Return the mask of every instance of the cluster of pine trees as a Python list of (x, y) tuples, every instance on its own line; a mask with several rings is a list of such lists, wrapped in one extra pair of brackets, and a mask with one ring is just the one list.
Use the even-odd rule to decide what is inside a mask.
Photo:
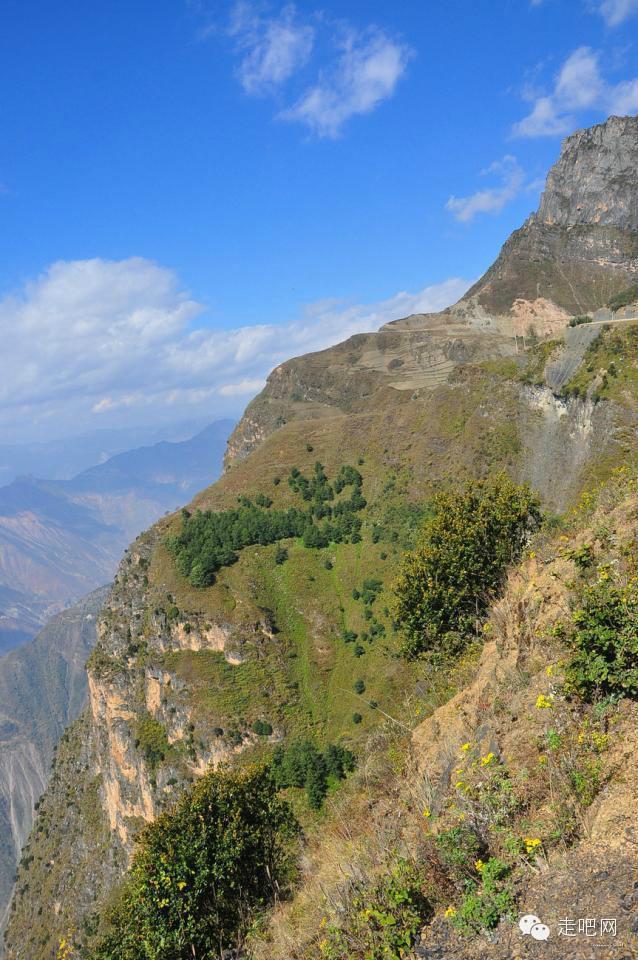
[(314, 809), (320, 809), (327, 793), (330, 779), (337, 782), (344, 779), (348, 772), (352, 772), (356, 765), (355, 754), (340, 745), (330, 745), (322, 753), (311, 741), (296, 741), (286, 747), (278, 746), (273, 754), (272, 769), (274, 781), (279, 789), (291, 787), (305, 788), (309, 804)]
[[(237, 551), (255, 544), (266, 545), (290, 538), (301, 538), (307, 548), (322, 548), (333, 542), (360, 541), (361, 520), (357, 515), (367, 504), (361, 493), (362, 476), (355, 468), (343, 465), (333, 483), (329, 482), (322, 464), (317, 461), (312, 478), (307, 478), (296, 467), (291, 470), (289, 486), (310, 504), (307, 508), (271, 509), (272, 500), (260, 494), (254, 502), (241, 496), (238, 508), (215, 512), (209, 510), (192, 514), (183, 510), (181, 532), (167, 541), (180, 573), (196, 587), (205, 587), (213, 583), (216, 571), (237, 561)], [(335, 499), (347, 487), (353, 487), (350, 498)]]

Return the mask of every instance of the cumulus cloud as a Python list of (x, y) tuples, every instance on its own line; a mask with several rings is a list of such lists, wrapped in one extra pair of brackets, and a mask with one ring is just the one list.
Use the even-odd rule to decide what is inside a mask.
[(466, 223), (471, 221), (480, 213), (494, 214), (499, 213), (507, 204), (517, 197), (524, 188), (525, 180), (524, 171), (514, 156), (506, 155), (503, 159), (492, 164), (486, 170), (481, 171), (481, 175), (497, 174), (501, 181), (499, 185), (483, 189), (465, 197), (450, 196), (446, 204), (446, 208), (458, 221)]
[(513, 126), (513, 135), (520, 137), (560, 136), (569, 132), (577, 125), (579, 112), (591, 110), (607, 115), (611, 113), (632, 114), (638, 110), (638, 78), (613, 84), (603, 79), (600, 69), (600, 54), (588, 47), (584, 46), (576, 49), (563, 64), (555, 80), (553, 90), (550, 94), (528, 97), (533, 103), (531, 110), (527, 116)]
[(282, 119), (302, 122), (320, 137), (336, 138), (341, 132), (344, 125), (351, 117), (370, 113), (382, 102), (392, 96), (413, 54), (409, 47), (391, 38), (380, 30), (372, 29), (363, 33), (347, 30), (341, 45), (341, 52), (337, 62), (334, 66), (322, 72), (317, 83), (308, 88), (291, 108), (281, 112)]
[(257, 96), (271, 95), (293, 75), (306, 64), (313, 50), (315, 32), (312, 26), (299, 20), (294, 4), (286, 5), (276, 17), (261, 17), (251, 3), (241, 2), (234, 6), (228, 32), (236, 41), (242, 57), (237, 73), (242, 86), (247, 94)]
[(456, 277), (413, 294), (405, 292), (373, 305), (350, 305), (330, 300), (309, 306), (297, 319), (283, 324), (263, 324), (218, 331), (203, 325), (204, 306), (184, 292), (174, 272), (140, 257), (117, 261), (99, 259), (55, 263), (19, 292), (0, 301), (0, 328), (3, 332), (3, 377), (0, 383), (0, 435), (16, 434), (29, 440), (48, 424), (58, 435), (92, 427), (166, 419), (197, 413), (214, 417), (223, 412), (235, 412), (261, 388), (270, 369), (289, 357), (326, 347), (353, 334), (378, 328), (384, 322), (411, 313), (440, 309), (459, 298), (470, 284)]
[(604, 0), (599, 6), (599, 11), (603, 17), (607, 25), (611, 27), (615, 27), (619, 25), (638, 11), (638, 0)]

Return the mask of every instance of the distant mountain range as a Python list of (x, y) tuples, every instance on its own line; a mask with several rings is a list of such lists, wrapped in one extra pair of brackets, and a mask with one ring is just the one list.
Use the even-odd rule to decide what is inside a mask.
[(23, 443), (0, 443), (0, 484), (5, 485), (22, 475), (34, 475), (44, 479), (57, 481), (66, 480), (95, 465), (103, 463), (117, 454), (164, 441), (179, 442), (193, 437), (207, 425), (206, 420), (192, 419), (159, 426), (148, 426), (101, 429), (44, 441)]
[(0, 489), (0, 653), (30, 639), (50, 617), (111, 578), (124, 549), (137, 534), (163, 514), (187, 502), (195, 491), (219, 477), (227, 438), (234, 424), (229, 420), (216, 421), (190, 439), (178, 442), (163, 441), (117, 454), (105, 462), (86, 469), (68, 481), (51, 482), (24, 475)]

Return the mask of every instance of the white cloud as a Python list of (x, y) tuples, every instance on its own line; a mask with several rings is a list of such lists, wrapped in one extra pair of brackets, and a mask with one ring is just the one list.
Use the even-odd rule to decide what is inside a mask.
[[(223, 32), (233, 40), (239, 61), (236, 73), (245, 93), (252, 96), (277, 98), (279, 119), (303, 123), (320, 137), (336, 138), (351, 117), (370, 113), (392, 96), (413, 52), (408, 46), (373, 25), (358, 31), (343, 21), (335, 21), (320, 10), (299, 12), (293, 3), (283, 6), (275, 14), (265, 14), (263, 6), (253, 0), (236, 0), (232, 7), (229, 20)], [(211, 30), (209, 25), (202, 36), (218, 35), (219, 29)], [(312, 71), (308, 77), (302, 75), (305, 67)]]
[(271, 95), (308, 62), (313, 49), (315, 32), (312, 26), (300, 22), (293, 4), (284, 7), (278, 16), (266, 18), (259, 15), (252, 4), (240, 1), (234, 7), (228, 32), (234, 38), (243, 55), (237, 73), (246, 94), (257, 96)]
[(270, 370), (289, 357), (323, 348), (359, 332), (374, 330), (385, 322), (407, 314), (441, 309), (460, 297), (470, 283), (455, 278), (411, 294), (405, 292), (372, 305), (351, 305), (329, 300), (309, 306), (299, 318), (283, 324), (264, 324), (217, 331), (200, 325), (204, 307), (182, 291), (174, 272), (139, 257), (120, 261), (92, 260), (55, 263), (17, 294), (0, 300), (0, 329), (2, 333), (3, 377), (0, 386), (0, 435), (18, 434), (24, 440), (43, 433), (43, 424), (50, 424), (58, 435), (77, 432), (84, 428), (175, 418), (195, 412), (213, 417), (231, 411), (259, 390)]
[(351, 117), (372, 112), (379, 104), (393, 95), (413, 53), (407, 46), (391, 38), (382, 31), (372, 29), (362, 33), (348, 30), (341, 44), (341, 54), (336, 64), (330, 69), (322, 72), (317, 83), (304, 92), (295, 105), (281, 114), (282, 119), (303, 122), (315, 133), (321, 137), (335, 138), (340, 134), (344, 125)]
[(603, 17), (608, 26), (614, 27), (619, 25), (638, 11), (638, 0), (603, 0), (599, 7), (599, 11)]
[(529, 114), (513, 126), (513, 135), (520, 137), (558, 136), (568, 133), (577, 126), (579, 113), (588, 109), (607, 115), (614, 113), (632, 114), (638, 109), (638, 78), (613, 84), (605, 81), (600, 72), (600, 54), (588, 47), (580, 47), (569, 56), (559, 71), (551, 94), (533, 97), (533, 106)]
[(450, 196), (446, 204), (446, 208), (458, 221), (466, 223), (472, 221), (478, 214), (485, 213), (494, 214), (499, 212), (511, 201), (517, 197), (524, 187), (525, 177), (523, 170), (514, 156), (506, 155), (502, 160), (494, 163), (480, 174), (498, 174), (501, 179), (501, 185), (483, 189), (465, 197)]

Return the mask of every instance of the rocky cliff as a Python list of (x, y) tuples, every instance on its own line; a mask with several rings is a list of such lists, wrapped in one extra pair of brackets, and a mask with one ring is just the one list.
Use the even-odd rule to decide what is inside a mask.
[(48, 781), (55, 747), (66, 726), (77, 717), (86, 702), (87, 690), (85, 662), (95, 642), (97, 614), (107, 595), (107, 588), (101, 588), (70, 609), (56, 616), (39, 634), (35, 640), (0, 658), (0, 929), (4, 930), (15, 872), (22, 848), (31, 830), (35, 807)]
[[(165, 518), (133, 544), (123, 560), (99, 623), (99, 640), (89, 665), (90, 709), (65, 739), (21, 867), (8, 940), (10, 960), (36, 960), (54, 955), (60, 938), (72, 939), (78, 956), (85, 956), (104, 898), (126, 862), (137, 827), (154, 817), (211, 764), (263, 754), (273, 743), (301, 736), (359, 746), (372, 736), (380, 716), (413, 698), (420, 667), (397, 658), (386, 596), (364, 610), (360, 597), (364, 580), (390, 585), (404, 549), (410, 545), (425, 500), (441, 485), (501, 468), (533, 484), (550, 510), (566, 510), (583, 490), (636, 452), (638, 340), (633, 327), (566, 327), (578, 299), (604, 304), (635, 277), (636, 230), (624, 218), (624, 190), (604, 181), (615, 223), (582, 222), (571, 225), (532, 218), (506, 245), (498, 262), (469, 296), (443, 314), (408, 319), (277, 367), (230, 439), (225, 476), (196, 497), (189, 510), (236, 507), (238, 497), (258, 497), (276, 507), (296, 506), (295, 470), (309, 475), (319, 460), (330, 478), (345, 464), (358, 465), (365, 502), (360, 540), (311, 550), (291, 537), (282, 560), (273, 544), (244, 548), (235, 563), (220, 569), (211, 587), (195, 588), (178, 574), (166, 540), (181, 529), (181, 515)], [(609, 143), (617, 139), (633, 158), (637, 120), (611, 121), (590, 133), (599, 146), (588, 166), (603, 171)], [(586, 133), (566, 142), (553, 179), (562, 184), (589, 142)], [(376, 706), (360, 715), (352, 692), (354, 679), (361, 680)], [(550, 176), (542, 209), (550, 210), (559, 191)], [(347, 641), (352, 634), (366, 638), (365, 645)], [(560, 290), (547, 279), (566, 277)]]

